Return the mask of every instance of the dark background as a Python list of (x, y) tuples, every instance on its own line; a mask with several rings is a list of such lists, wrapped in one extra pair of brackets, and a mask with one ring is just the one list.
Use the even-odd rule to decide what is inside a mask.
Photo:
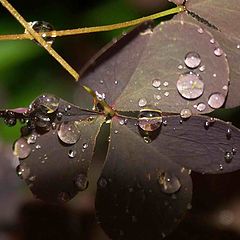
[[(19, 135), (19, 127), (7, 128), (1, 121), (0, 129), (0, 239), (65, 239), (104, 240), (108, 239), (96, 224), (94, 218), (94, 186), (89, 188), (85, 194), (80, 194), (66, 206), (50, 206), (34, 200), (30, 192), (25, 186), (15, 175), (14, 168), (17, 164), (11, 153), (11, 144)], [(73, 78), (44, 50), (36, 44), (27, 40), (23, 41), (0, 41), (0, 100), (1, 108), (11, 108), (27, 106), (37, 96), (43, 93), (49, 92), (71, 101), (75, 93)], [(180, 226), (169, 238), (173, 240), (178, 239), (224, 240), (231, 239), (240, 239), (240, 196), (239, 192), (240, 172), (217, 176), (201, 176), (193, 173), (194, 187), (193, 206)], [(116, 23), (140, 17), (154, 13), (169, 7), (167, 0), (88, 0), (48, 1), (41, 0), (35, 1), (16, 1), (10, 1), (28, 21), (42, 20), (50, 22), (56, 30)], [(66, 37), (56, 39), (53, 46), (67, 61), (74, 69), (79, 70), (93, 54), (113, 38), (119, 35), (123, 30), (115, 30), (115, 31)], [(19, 23), (0, 5), (0, 34), (24, 33)], [(239, 126), (239, 108), (231, 111), (218, 111), (216, 115)], [(92, 179), (97, 178), (95, 172), (100, 169), (96, 163), (92, 173)]]

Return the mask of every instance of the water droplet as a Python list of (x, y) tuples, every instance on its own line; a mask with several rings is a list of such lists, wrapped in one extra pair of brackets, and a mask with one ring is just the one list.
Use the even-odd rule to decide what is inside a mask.
[(177, 88), (182, 97), (186, 98), (187, 99), (194, 99), (198, 98), (203, 94), (204, 90), (204, 83), (201, 81), (200, 76), (198, 76), (192, 73), (185, 73), (187, 74), (180, 75), (180, 76), (177, 82)]
[(213, 44), (215, 43), (215, 39), (213, 37), (211, 40), (210, 38), (210, 43)]
[(68, 155), (70, 158), (74, 158), (76, 156), (77, 152), (76, 150), (70, 150), (68, 151)]
[(225, 101), (225, 96), (223, 94), (219, 93), (213, 93), (209, 98), (208, 103), (210, 107), (214, 109), (218, 109), (218, 108), (222, 107)]
[(81, 122), (75, 121), (73, 122), (65, 122), (61, 124), (59, 129), (58, 132), (58, 136), (64, 143), (69, 144), (74, 144), (79, 140), (80, 136), (79, 123)]
[(21, 164), (17, 166), (16, 171), (17, 175), (22, 179), (25, 180), (29, 178), (30, 174), (30, 169), (25, 166), (22, 164)]
[(46, 128), (44, 129), (49, 130), (51, 126), (51, 120), (46, 113), (38, 112), (36, 112), (35, 115), (35, 122), (36, 126), (40, 127), (41, 128)]
[(159, 181), (160, 187), (162, 191), (163, 192), (168, 194), (172, 194), (177, 192), (181, 188), (181, 184), (179, 180), (175, 175), (165, 172), (163, 174), (162, 172), (160, 176), (159, 177)]
[(52, 44), (54, 41), (54, 37), (52, 36), (46, 36), (46, 33), (54, 30), (53, 26), (49, 23), (45, 21), (34, 21), (29, 23), (32, 28), (37, 32), (42, 34), (43, 39), (49, 44)]
[(170, 84), (167, 82), (165, 82), (163, 83), (164, 87), (166, 87)]
[(214, 118), (210, 118), (206, 120), (204, 124), (205, 129), (207, 129), (211, 126), (216, 122), (216, 119)]
[(28, 180), (31, 182), (34, 182), (36, 180), (36, 176), (30, 176)]
[(71, 198), (69, 194), (70, 193), (64, 192), (60, 192), (58, 196), (58, 200), (62, 202), (66, 202), (70, 200)]
[(184, 61), (187, 67), (193, 69), (198, 67), (201, 63), (201, 58), (199, 54), (195, 52), (190, 52), (186, 54), (185, 59)]
[(28, 144), (32, 144), (36, 143), (37, 138), (37, 134), (36, 133), (32, 133), (29, 137), (28, 135), (27, 142)]
[(228, 86), (226, 85), (224, 85), (222, 89), (226, 91), (228, 91)]
[(105, 97), (105, 93), (103, 93), (101, 94), (96, 91), (95, 93), (98, 100), (100, 101), (105, 100), (106, 96)]
[(203, 28), (198, 28), (197, 32), (198, 30), (198, 33), (202, 34), (204, 32)]
[(22, 138), (18, 139), (14, 144), (14, 155), (21, 159), (25, 159), (26, 158), (30, 155), (31, 151), (31, 147), (30, 146), (27, 142), (26, 139)]
[(118, 130), (115, 130), (114, 133), (117, 134), (118, 132)]
[(204, 72), (206, 70), (206, 66), (204, 65), (202, 65), (199, 69), (199, 71)]
[(152, 142), (151, 138), (149, 136), (145, 136), (143, 139), (144, 139), (144, 142), (148, 144)]
[(178, 65), (178, 69), (181, 70), (184, 68), (183, 65), (179, 64), (181, 65)]
[(138, 107), (142, 107), (146, 106), (147, 102), (148, 101), (144, 98), (140, 98), (142, 99), (139, 99), (138, 105), (140, 106)]
[(197, 106), (197, 110), (201, 112), (205, 110), (206, 109), (206, 105), (203, 103), (199, 103)]
[(219, 170), (222, 171), (224, 169), (222, 164), (219, 165)]
[(88, 144), (86, 143), (83, 144), (83, 149), (87, 149), (88, 148)]
[(167, 126), (167, 120), (163, 120), (163, 125), (166, 126)]
[(186, 119), (190, 118), (192, 115), (192, 113), (190, 109), (182, 109), (180, 113), (181, 118)]
[(62, 119), (63, 114), (60, 112), (59, 112), (56, 114), (57, 120), (61, 121)]
[(238, 44), (237, 47), (237, 49), (240, 49), (240, 44)]
[(102, 187), (100, 188), (105, 188), (107, 185), (107, 180), (105, 178), (101, 177), (98, 181), (98, 186)]
[(147, 109), (142, 109), (138, 117), (138, 125), (141, 130), (150, 132), (155, 131), (160, 128), (162, 123), (162, 118), (161, 113), (162, 112), (153, 110)]
[(231, 128), (228, 128), (227, 131), (226, 136), (228, 140), (230, 140), (232, 136), (232, 132)]
[(232, 152), (235, 156), (237, 152), (237, 148), (232, 148)]
[(165, 92), (164, 94), (167, 98), (169, 96), (169, 92)]
[(157, 94), (155, 95), (154, 93), (154, 99), (159, 100), (161, 99), (161, 96)]
[(214, 54), (218, 57), (222, 56), (224, 52), (223, 51), (222, 49), (218, 47), (219, 48), (217, 48), (214, 50)]
[(115, 83), (113, 84), (118, 85), (118, 81), (117, 80), (113, 82)]
[(16, 118), (12, 117), (6, 117), (4, 120), (4, 122), (6, 125), (11, 127), (16, 125), (17, 121)]
[(48, 94), (40, 96), (33, 101), (30, 105), (30, 110), (33, 111), (37, 110), (45, 114), (52, 113), (56, 111), (57, 111), (59, 104), (59, 98), (56, 97), (56, 96)]
[(84, 174), (79, 174), (76, 179), (75, 181), (75, 185), (76, 185), (79, 191), (83, 191), (87, 189), (88, 187), (88, 180), (86, 175)]
[(160, 87), (161, 85), (161, 81), (158, 79), (154, 79), (152, 82), (152, 86), (156, 88)]
[(224, 156), (224, 158), (226, 162), (227, 163), (231, 163), (233, 159), (234, 154), (233, 153), (232, 151), (227, 151)]

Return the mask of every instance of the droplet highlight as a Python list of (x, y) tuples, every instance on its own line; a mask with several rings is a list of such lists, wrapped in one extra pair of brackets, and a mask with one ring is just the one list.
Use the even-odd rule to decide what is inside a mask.
[(181, 184), (179, 179), (174, 175), (167, 172), (163, 172), (165, 173), (161, 173), (159, 177), (159, 184), (162, 192), (169, 194), (172, 194), (177, 192), (181, 188)]
[(184, 61), (186, 66), (189, 68), (193, 69), (199, 67), (201, 63), (201, 58), (199, 54), (195, 52), (190, 52), (186, 54), (185, 59)]

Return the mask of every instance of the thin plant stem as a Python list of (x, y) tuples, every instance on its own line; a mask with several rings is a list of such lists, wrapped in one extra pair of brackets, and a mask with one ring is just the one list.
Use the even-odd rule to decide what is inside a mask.
[(5, 8), (14, 16), (17, 20), (42, 47), (47, 50), (49, 54), (55, 58), (62, 66), (65, 69), (71, 74), (76, 81), (79, 79), (79, 74), (62, 58), (51, 46), (51, 44), (47, 43), (42, 37), (41, 35), (36, 32), (35, 31), (28, 23), (18, 12), (7, 0), (0, 0), (0, 1)]
[[(56, 31), (44, 32), (45, 36), (58, 37), (73, 35), (77, 35), (82, 34), (99, 32), (108, 31), (134, 26), (143, 22), (156, 19), (163, 17), (181, 12), (185, 10), (184, 6), (177, 6), (177, 7), (161, 12), (144, 17), (137, 19), (124, 22), (120, 23), (107, 25), (92, 27), (76, 28), (78, 29), (60, 30)], [(23, 34), (0, 35), (0, 40), (21, 40), (32, 39), (31, 35), (27, 33)]]

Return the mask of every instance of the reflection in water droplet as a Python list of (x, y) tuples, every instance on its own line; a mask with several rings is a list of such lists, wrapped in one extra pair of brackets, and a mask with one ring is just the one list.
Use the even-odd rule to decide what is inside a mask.
[(147, 109), (145, 110), (143, 109), (140, 113), (138, 117), (138, 123), (139, 129), (140, 127), (143, 131), (147, 131), (150, 132), (155, 131), (160, 128), (162, 123), (162, 119), (161, 112)]
[(205, 110), (206, 109), (206, 105), (203, 103), (199, 103), (197, 106), (197, 110), (201, 112)]
[(201, 58), (199, 54), (195, 52), (190, 52), (186, 54), (185, 59), (184, 61), (187, 67), (192, 69), (196, 68), (200, 65), (201, 61)]
[(198, 76), (192, 73), (185, 73), (187, 74), (180, 75), (180, 76), (177, 82), (177, 88), (182, 97), (186, 98), (187, 99), (194, 99), (198, 98), (203, 94), (204, 90), (204, 83), (201, 81), (200, 76)]
[[(42, 34), (43, 39), (49, 44), (52, 44), (54, 41), (54, 36), (46, 36), (46, 33), (54, 30), (53, 26), (49, 23), (44, 21), (34, 21), (29, 23), (32, 28), (37, 32)], [(25, 32), (27, 32), (26, 30)]]
[(98, 186), (102, 187), (100, 188), (105, 188), (107, 185), (107, 180), (105, 178), (101, 177), (98, 181)]
[(88, 187), (88, 183), (87, 176), (84, 174), (79, 174), (76, 179), (75, 181), (75, 185), (76, 185), (79, 191), (83, 191), (87, 189)]
[(217, 48), (214, 50), (214, 54), (218, 57), (222, 56), (224, 52), (223, 51), (222, 49), (218, 47), (219, 48)]
[(21, 164), (17, 166), (16, 171), (17, 175), (22, 179), (25, 180), (29, 178), (30, 174), (30, 169), (25, 166)]
[(79, 123), (81, 122), (75, 121), (73, 122), (65, 122), (61, 124), (59, 129), (58, 132), (58, 136), (64, 143), (69, 144), (74, 144), (79, 140), (80, 136)]
[(31, 151), (31, 147), (30, 146), (27, 142), (26, 139), (22, 138), (18, 139), (14, 144), (14, 155), (21, 159), (25, 159), (26, 158), (30, 155)]
[(70, 158), (74, 158), (76, 156), (77, 152), (76, 150), (70, 150), (68, 151), (68, 155)]
[(47, 94), (48, 95), (44, 95), (40, 96), (33, 101), (30, 105), (30, 109), (33, 110), (39, 110), (43, 113), (52, 113), (56, 111), (57, 111), (59, 104), (59, 98), (53, 95)]
[(231, 163), (233, 159), (234, 154), (232, 153), (234, 152), (227, 151), (225, 154), (224, 158), (226, 162), (227, 163)]
[(225, 96), (223, 94), (219, 93), (213, 93), (209, 98), (208, 103), (210, 107), (214, 109), (218, 109), (218, 108), (222, 107), (225, 101)]
[(163, 174), (162, 172), (160, 176), (159, 177), (159, 181), (160, 187), (162, 191), (163, 192), (168, 194), (172, 194), (177, 192), (181, 188), (181, 184), (179, 180), (175, 175), (165, 172)]
[(140, 106), (138, 107), (142, 107), (146, 106), (147, 102), (148, 101), (144, 98), (140, 98), (142, 99), (139, 99), (138, 105)]
[(162, 82), (158, 79), (154, 79), (152, 82), (152, 86), (156, 88), (160, 87), (161, 83)]
[(29, 137), (28, 135), (27, 142), (28, 144), (32, 144), (36, 143), (37, 137), (37, 133), (32, 133)]
[(190, 109), (182, 109), (180, 113), (181, 118), (186, 119), (190, 118), (192, 115), (192, 113)]

